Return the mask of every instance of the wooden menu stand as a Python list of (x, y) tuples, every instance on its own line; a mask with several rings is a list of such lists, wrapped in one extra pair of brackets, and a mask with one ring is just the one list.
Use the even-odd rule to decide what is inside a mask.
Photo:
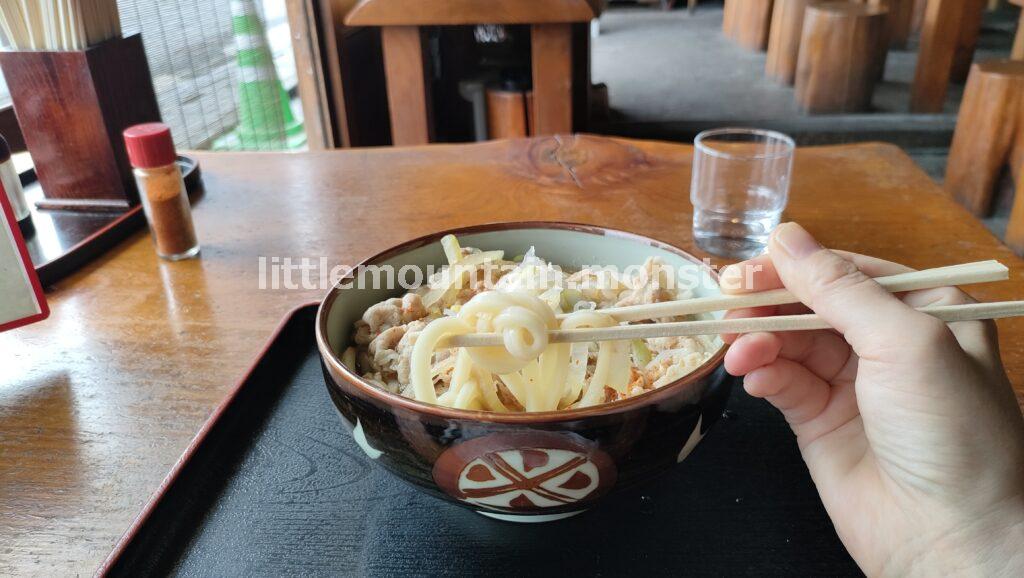
[(24, 51), (0, 52), (0, 64), (9, 87), (15, 110), (45, 196), (37, 205), (44, 208), (121, 212), (139, 203), (121, 134), (123, 129), (134, 124), (161, 120), (140, 34), (104, 41), (83, 51)]
[(573, 23), (589, 22), (600, 14), (600, 0), (493, 0), (486, 2), (475, 0), (361, 0), (347, 15), (345, 23), (350, 26), (381, 26), (393, 144), (397, 146), (430, 143), (433, 134), (430, 110), (429, 85), (421, 42), (420, 27), (486, 24), (531, 25), (531, 40), (535, 127), (533, 132), (536, 136), (573, 132)]

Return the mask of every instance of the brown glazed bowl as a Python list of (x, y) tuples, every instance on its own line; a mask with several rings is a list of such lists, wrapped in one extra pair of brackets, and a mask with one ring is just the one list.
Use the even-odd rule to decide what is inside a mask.
[[(370, 385), (342, 363), (340, 355), (350, 343), (353, 325), (372, 304), (404, 293), (402, 287), (372, 289), (373, 268), (360, 267), (329, 292), (318, 311), (316, 335), (329, 394), (358, 444), (374, 462), (425, 492), (492, 517), (510, 521), (536, 522), (560, 519), (581, 512), (611, 492), (660, 475), (684, 459), (723, 412), (732, 383), (723, 369), (724, 344), (707, 363), (682, 379), (628, 400), (578, 410), (512, 414), (450, 409), (398, 396)], [(458, 236), (462, 245), (488, 250), (503, 249), (507, 255), (520, 255), (535, 245), (537, 256), (568, 269), (589, 265), (640, 266), (648, 256), (660, 256), (667, 264), (690, 271), (701, 283), (693, 290), (696, 296), (719, 294), (715, 274), (697, 259), (678, 248), (638, 235), (592, 226), (563, 223), (531, 222), (494, 224), (441, 232), (399, 245), (365, 261), (362, 265), (392, 265), (400, 278), (402, 266), (438, 267), (446, 262), (438, 240), (448, 232)], [(407, 281), (415, 282), (412, 268), (407, 268)]]

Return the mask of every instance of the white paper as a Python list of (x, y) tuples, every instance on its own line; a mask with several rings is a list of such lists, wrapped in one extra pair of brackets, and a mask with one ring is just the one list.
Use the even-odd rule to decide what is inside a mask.
[(17, 223), (8, 222), (5, 212), (0, 211), (0, 259), (0, 325), (41, 314), (42, 310), (28, 275), (26, 265), (23, 261), (17, 246), (12, 228), (17, 227)]

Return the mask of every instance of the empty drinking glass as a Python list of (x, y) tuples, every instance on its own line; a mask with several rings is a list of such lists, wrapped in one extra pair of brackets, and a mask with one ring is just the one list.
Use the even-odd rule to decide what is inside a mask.
[(690, 196), (693, 207), (693, 233), (696, 244), (706, 251), (719, 256), (743, 259), (762, 253), (772, 230), (778, 225), (788, 197), (794, 145), (792, 138), (778, 132), (754, 129), (727, 128), (704, 131), (696, 137)]

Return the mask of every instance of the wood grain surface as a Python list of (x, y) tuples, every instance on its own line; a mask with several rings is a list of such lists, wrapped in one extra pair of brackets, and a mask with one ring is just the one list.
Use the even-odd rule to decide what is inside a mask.
[(1021, 113), (1024, 90), (1024, 61), (999, 59), (982, 61), (974, 64), (965, 89), (949, 154), (944, 185), (951, 195), (976, 215), (982, 217), (991, 213), (993, 193), (1006, 165), (1011, 164), (1014, 175), (1019, 173), (1019, 165), (1024, 155), (1024, 117)]
[(790, 85), (794, 82), (803, 27), (804, 15), (807, 6), (812, 0), (776, 0), (774, 4), (767, 51), (765, 75), (778, 82)]
[(531, 57), (533, 105), (530, 116), (535, 119), (535, 123), (531, 124), (533, 134), (546, 136), (571, 132), (573, 120), (572, 84), (573, 80), (572, 59), (572, 30), (569, 24), (533, 24), (531, 28)]
[[(690, 233), (691, 208), (688, 198), (692, 147), (674, 144), (564, 136), (477, 144), (300, 153), (198, 153), (207, 191), (193, 211), (203, 252), (200, 259), (177, 263), (159, 261), (146, 234), (140, 233), (50, 290), (51, 319), (0, 337), (0, 575), (68, 575), (92, 573), (161, 481), (207, 416), (243, 373), (287, 310), (326, 293), (320, 289), (259, 289), (259, 257), (324, 258), (329, 265), (354, 262), (407, 239), (444, 228), (504, 220), (545, 219), (585, 222), (644, 233), (695, 252)], [(899, 148), (879, 143), (797, 150), (787, 219), (799, 221), (829, 246), (874, 255), (920, 268), (995, 258), (1011, 267), (1011, 282), (969, 288), (974, 297), (989, 301), (1021, 298), (1024, 263), (940, 189)], [(1024, 389), (1024, 320), (1000, 321), (1004, 359), (1020, 399)]]
[(421, 32), (419, 26), (388, 26), (382, 28), (381, 33), (393, 145), (399, 146), (428, 144), (431, 140), (432, 132), (429, 82), (426, 73), (425, 57), (422, 49)]
[(965, 18), (969, 2), (962, 0), (927, 0), (922, 26), (918, 59), (915, 70), (915, 77), (912, 85), (910, 111), (917, 113), (938, 113), (942, 111), (945, 102), (957, 52), (964, 50), (961, 40), (968, 35), (961, 33), (965, 20), (970, 23), (973, 19)]
[(768, 45), (774, 0), (727, 0), (724, 7), (723, 24), (723, 33), (742, 47), (754, 51), (764, 51)]
[(486, 2), (475, 0), (361, 0), (348, 13), (345, 19), (346, 24), (353, 26), (423, 25), (501, 24), (518, 24), (588, 22), (600, 15), (603, 7), (601, 0), (493, 0)]
[(887, 46), (885, 35), (887, 8), (881, 6), (833, 1), (808, 4), (805, 11), (795, 76), (796, 100), (801, 109), (810, 113), (834, 113), (863, 111), (869, 108), (885, 51), (878, 48)]

